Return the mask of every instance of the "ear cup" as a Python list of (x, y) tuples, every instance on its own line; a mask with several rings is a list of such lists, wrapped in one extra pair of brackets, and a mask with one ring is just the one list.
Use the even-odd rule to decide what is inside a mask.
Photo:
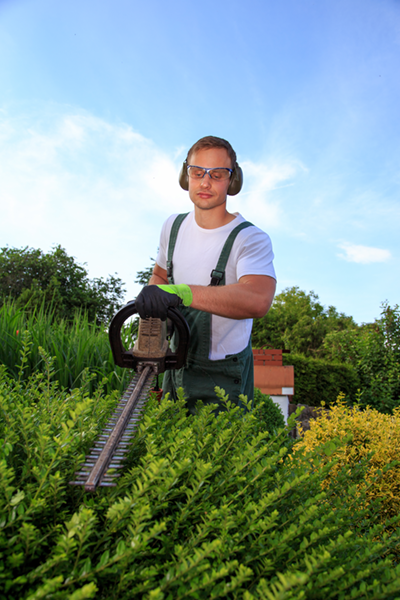
[(235, 167), (231, 176), (230, 183), (227, 192), (227, 194), (232, 196), (238, 194), (242, 188), (243, 182), (243, 173), (241, 167), (236, 163)]
[(179, 174), (179, 183), (182, 189), (183, 189), (188, 192), (189, 186), (187, 170), (187, 161), (186, 159), (183, 163), (182, 167)]

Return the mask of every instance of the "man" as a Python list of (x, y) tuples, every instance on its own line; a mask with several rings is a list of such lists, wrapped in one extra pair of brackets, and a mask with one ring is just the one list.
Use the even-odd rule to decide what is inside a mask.
[(237, 162), (235, 153), (228, 141), (208, 135), (195, 143), (189, 151), (179, 177), (180, 185), (188, 191), (195, 210), (187, 215), (173, 215), (163, 224), (158, 255), (151, 279), (136, 299), (136, 306), (140, 316), (166, 318), (169, 307), (179, 306), (190, 326), (191, 338), (187, 365), (178, 371), (167, 371), (164, 376), (163, 391), (175, 398), (177, 387), (184, 387), (189, 410), (193, 412), (197, 399), (217, 403), (215, 386), (221, 387), (229, 394), (230, 400), (240, 404), (239, 395), (243, 394), (252, 400), (254, 391), (251, 340), (252, 318), (264, 316), (268, 312), (274, 296), (276, 284), (271, 243), (268, 235), (246, 221), (240, 214), (227, 212), (227, 195), (236, 195), (242, 187), (242, 172)]

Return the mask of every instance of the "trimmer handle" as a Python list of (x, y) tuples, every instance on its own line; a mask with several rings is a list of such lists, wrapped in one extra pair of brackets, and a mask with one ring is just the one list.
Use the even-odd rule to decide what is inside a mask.
[[(138, 357), (133, 354), (133, 350), (128, 350), (123, 346), (121, 338), (121, 329), (125, 321), (131, 316), (137, 313), (135, 301), (130, 301), (116, 313), (111, 322), (109, 328), (109, 340), (115, 364), (121, 367), (136, 369), (137, 364), (146, 360), (142, 357)], [(166, 355), (156, 359), (152, 358), (148, 360), (159, 362), (159, 367), (158, 372), (163, 372), (170, 369), (180, 369), (186, 362), (190, 337), (190, 330), (186, 320), (178, 309), (174, 308), (168, 308), (168, 317), (172, 322), (178, 335), (179, 343), (176, 352), (172, 352), (170, 348), (168, 348)]]

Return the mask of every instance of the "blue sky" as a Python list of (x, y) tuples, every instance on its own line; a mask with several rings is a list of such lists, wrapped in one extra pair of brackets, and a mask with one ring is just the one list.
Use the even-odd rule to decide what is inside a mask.
[(177, 176), (188, 147), (204, 134), (227, 138), (235, 148), (244, 173), (244, 191), (229, 200), (229, 210), (239, 212), (270, 234), (274, 248), (279, 291), (290, 286), (317, 293), (325, 306), (330, 305), (364, 323), (380, 316), (380, 302), (399, 303), (400, 147), (400, 0), (251, 0), (245, 2), (205, 1), (198, 5), (179, 1), (93, 0), (58, 2), (47, 0), (0, 0), (0, 245), (40, 247), (46, 252), (58, 243), (88, 267), (91, 278), (116, 273), (125, 281), (129, 300), (141, 289), (134, 282), (136, 272), (150, 265), (150, 257), (155, 257), (162, 223), (170, 213), (190, 210), (189, 196), (178, 187)]

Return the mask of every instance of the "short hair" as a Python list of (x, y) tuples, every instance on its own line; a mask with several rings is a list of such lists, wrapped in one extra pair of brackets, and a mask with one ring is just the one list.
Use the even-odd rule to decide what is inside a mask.
[(189, 159), (192, 154), (200, 150), (214, 148), (222, 148), (226, 150), (228, 154), (231, 161), (232, 168), (234, 169), (237, 164), (237, 159), (236, 154), (230, 143), (227, 141), (225, 139), (213, 136), (207, 136), (198, 140), (188, 151), (186, 160), (189, 164)]

